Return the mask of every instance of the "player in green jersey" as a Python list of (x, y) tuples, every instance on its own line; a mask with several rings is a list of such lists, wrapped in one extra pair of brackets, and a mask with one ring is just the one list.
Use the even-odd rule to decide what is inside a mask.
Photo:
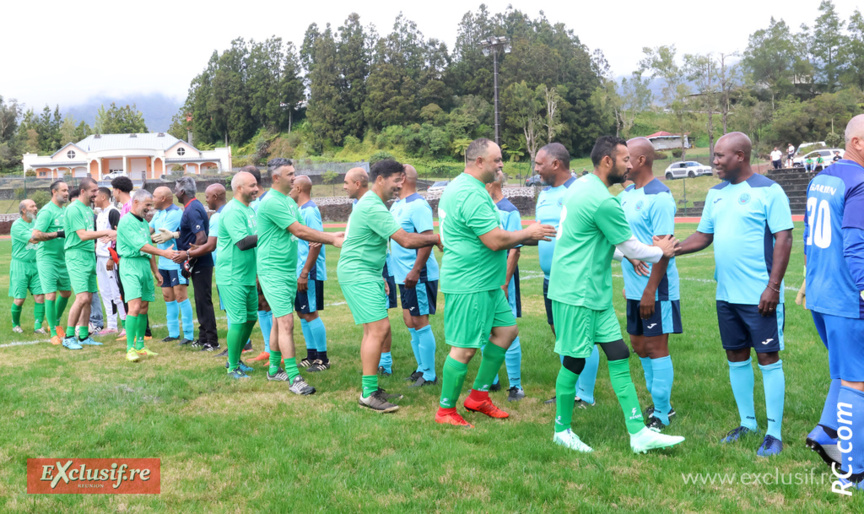
[(12, 332), (23, 333), (20, 324), (20, 320), (22, 309), (28, 290), (34, 295), (34, 332), (40, 334), (46, 333), (42, 327), (44, 312), (44, 295), (36, 263), (36, 246), (33, 236), (34, 222), (38, 210), (33, 200), (27, 199), (20, 202), (19, 207), (20, 218), (13, 223), (10, 231), (12, 242), (12, 258), (10, 264), (9, 296), (13, 298), (11, 309), (13, 325)]
[(501, 228), (498, 210), (485, 188), (504, 167), (500, 147), (486, 138), (473, 141), (466, 150), (466, 170), (449, 184), (442, 195), (438, 208), (441, 238), (444, 248), (440, 277), (441, 290), (445, 299), (445, 341), (452, 347), (443, 367), (441, 399), (434, 421), (440, 423), (471, 427), (457, 412), (455, 407), (467, 372), (467, 366), (478, 349), (486, 345), (477, 376), (470, 394), (464, 404), (466, 409), (482, 413), (494, 418), (505, 418), (509, 416), (490, 401), (488, 391), (505, 358), (505, 353), (518, 334), (515, 318), (502, 287), (506, 283), (507, 250), (531, 241), (547, 241), (556, 234), (550, 225), (532, 224), (526, 229), (510, 232)]
[(256, 283), (256, 265), (258, 237), (256, 233), (256, 219), (255, 212), (249, 205), (257, 197), (258, 189), (255, 177), (247, 172), (238, 172), (232, 180), (233, 199), (226, 204), (220, 215), (217, 241), (218, 261), (216, 267), (216, 280), (220, 296), (225, 306), (231, 324), (227, 336), (228, 358), (228, 375), (235, 379), (246, 379), (252, 368), (243, 364), (240, 358), (244, 344), (248, 339), (258, 319), (258, 297)]
[[(258, 236), (257, 265), (258, 277), (265, 297), (277, 324), (270, 333), (269, 369), (267, 375), (268, 380), (289, 382), (291, 393), (302, 395), (314, 394), (315, 389), (305, 382), (297, 367), (293, 334), (294, 323), (293, 314), (297, 283), (297, 271), (298, 239), (341, 247), (344, 235), (340, 233), (327, 233), (304, 226), (297, 204), (289, 195), (293, 187), (295, 172), (292, 161), (282, 158), (276, 158), (267, 163), (273, 186), (258, 207), (256, 215), (256, 229)], [(280, 368), (280, 361), (284, 356), (285, 368)]]
[[(75, 300), (70, 308), (63, 347), (73, 350), (82, 349), (82, 344), (93, 345), (102, 345), (89, 338), (89, 322), (92, 293), (98, 291), (96, 276), (95, 240), (102, 238), (112, 239), (116, 237), (116, 230), (95, 230), (95, 217), (91, 207), (92, 199), (98, 191), (98, 184), (89, 177), (80, 180), (79, 185), (80, 192), (78, 198), (70, 203), (64, 214), (64, 230), (66, 235), (64, 246), (66, 267), (75, 296)], [(76, 341), (76, 327), (78, 336)]]
[(68, 185), (59, 179), (50, 185), (52, 198), (38, 213), (33, 233), (33, 240), (38, 243), (37, 250), (37, 267), (42, 288), (45, 295), (45, 316), (52, 336), (51, 343), (59, 346), (63, 340), (64, 334), (59, 324), (71, 293), (71, 286), (65, 264), (64, 238), (65, 234), (63, 223), (64, 206), (68, 203), (69, 195)]
[(158, 355), (144, 347), (144, 338), (149, 302), (155, 301), (154, 278), (161, 287), (164, 277), (158, 272), (155, 256), (170, 259), (177, 257), (179, 253), (171, 247), (164, 249), (151, 245), (150, 227), (146, 219), (155, 206), (152, 194), (144, 189), (140, 189), (132, 195), (132, 205), (128, 214), (122, 217), (117, 228), (117, 252), (121, 260), (121, 264), (119, 273), (128, 307), (126, 322), (127, 360), (134, 362), (139, 360), (140, 356), (153, 356)]
[(387, 400), (402, 396), (387, 394), (378, 387), (378, 369), (383, 343), (390, 335), (390, 325), (387, 313), (389, 304), (381, 274), (386, 258), (388, 242), (391, 238), (405, 248), (415, 249), (439, 244), (439, 235), (432, 233), (420, 234), (407, 232), (399, 226), (384, 204), (400, 192), (404, 174), (403, 165), (391, 159), (376, 162), (371, 168), (368, 176), (373, 185), (359, 200), (352, 211), (345, 234), (345, 240), (337, 266), (339, 283), (356, 323), (363, 325), (363, 337), (360, 350), (363, 370), (361, 395), (358, 404), (378, 412), (393, 412), (399, 408)]
[(624, 140), (613, 136), (602, 136), (596, 141), (591, 156), (595, 168), (593, 173), (581, 177), (571, 187), (562, 209), (555, 250), (551, 266), (548, 296), (551, 300), (556, 329), (555, 351), (563, 357), (556, 384), (556, 410), (554, 442), (579, 452), (593, 452), (571, 429), (575, 385), (596, 343), (607, 356), (611, 382), (623, 412), (632, 450), (638, 452), (675, 445), (683, 441), (683, 437), (662, 434), (645, 426), (628, 365), (629, 351), (624, 341), (612, 303), (611, 261), (617, 249), (617, 261), (624, 257), (656, 263), (673, 256), (677, 242), (673, 237), (653, 238), (654, 246), (644, 245), (633, 236), (619, 199), (610, 194), (608, 188), (625, 181), (631, 167), (628, 149)]

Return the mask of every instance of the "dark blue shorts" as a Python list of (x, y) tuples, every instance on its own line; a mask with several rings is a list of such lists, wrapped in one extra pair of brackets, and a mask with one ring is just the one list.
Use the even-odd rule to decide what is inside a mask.
[(403, 309), (408, 310), (411, 316), (420, 316), (434, 314), (436, 313), (438, 282), (439, 281), (418, 282), (415, 288), (408, 288), (403, 285), (399, 285), (399, 293), (401, 300), (401, 305)]
[(309, 279), (307, 286), (307, 291), (297, 291), (295, 298), (295, 311), (304, 314), (310, 314), (324, 309), (324, 304), (323, 292), (324, 288), (324, 281)]
[(177, 270), (167, 270), (159, 269), (159, 273), (161, 274), (163, 281), (161, 287), (168, 288), (180, 285), (188, 285), (188, 279), (182, 276), (181, 272)]
[(552, 308), (552, 303), (548, 296), (548, 288), (549, 282), (544, 276), (543, 287), (543, 295), (545, 308), (547, 319), (547, 323), (550, 325), (554, 325), (553, 319)]
[(854, 319), (830, 315), (811, 311), (819, 335), (829, 352), (829, 371), (832, 379), (840, 379), (852, 382), (864, 382), (864, 319)]
[(385, 278), (387, 282), (389, 290), (388, 297), (388, 309), (397, 308), (397, 286), (395, 280), (393, 276), (387, 276), (383, 278)]
[(734, 304), (717, 300), (717, 310), (719, 329), (722, 343), (724, 350), (738, 350), (751, 347), (758, 353), (764, 353), (777, 352), (784, 349), (783, 333), (785, 326), (784, 304), (778, 304), (775, 314), (763, 317), (758, 311), (758, 305)]
[(653, 337), (672, 333), (679, 334), (683, 332), (680, 311), (680, 304), (679, 300), (656, 301), (654, 313), (649, 319), (641, 319), (639, 311), (640, 301), (628, 299), (626, 308), (627, 320), (627, 331), (629, 335), (638, 336)]

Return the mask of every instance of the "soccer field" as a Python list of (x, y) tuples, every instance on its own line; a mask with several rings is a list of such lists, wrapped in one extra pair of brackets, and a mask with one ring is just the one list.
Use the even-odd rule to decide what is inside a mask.
[[(596, 451), (583, 455), (552, 444), (554, 407), (542, 403), (552, 395), (559, 363), (545, 316), (536, 248), (524, 248), (520, 263), (523, 316), (519, 321), (523, 353), (523, 383), (527, 396), (522, 402), (507, 403), (507, 376), (502, 367), (502, 391), (491, 396), (512, 417), (499, 421), (469, 412), (465, 418), (477, 426), (470, 431), (433, 423), (440, 387), (410, 389), (402, 379), (414, 370), (409, 338), (399, 310), (392, 310), (394, 375), (380, 380), (382, 387), (405, 395), (396, 414), (380, 415), (357, 406), (360, 382), (359, 345), (362, 329), (354, 325), (335, 278), (338, 250), (328, 247), (324, 318), (332, 369), (304, 376), (319, 391), (309, 398), (289, 394), (286, 384), (265, 381), (265, 367), (258, 363), (250, 381), (235, 382), (226, 377), (223, 359), (158, 341), (165, 336), (164, 303), (159, 297), (149, 312), (155, 338), (147, 346), (160, 354), (132, 364), (125, 360), (125, 342), (104, 341), (106, 345), (73, 352), (35, 336), (12, 334), (8, 297), (0, 309), (0, 436), (0, 511), (59, 512), (115, 511), (216, 512), (394, 511), (628, 511), (809, 511), (864, 510), (863, 496), (846, 497), (831, 493), (832, 473), (804, 444), (804, 438), (818, 420), (828, 387), (827, 352), (819, 340), (808, 312), (793, 303), (803, 266), (802, 223), (797, 223), (785, 294), (787, 312), (784, 359), (786, 397), (782, 455), (767, 459), (755, 457), (761, 437), (726, 446), (718, 440), (739, 423), (714, 312), (713, 252), (709, 251), (679, 258), (684, 334), (669, 338), (676, 377), (671, 399), (677, 414), (667, 432), (688, 438), (676, 448), (641, 455), (632, 454), (621, 410), (610, 385), (604, 356), (597, 376), (596, 407), (574, 411), (573, 428)], [(27, 495), (26, 460), (32, 458), (161, 458), (161, 495)], [(631, 371), (643, 408), (651, 404), (638, 358), (630, 356)], [(436, 337), (438, 374), (449, 347), (444, 344), (442, 314), (430, 317)], [(621, 268), (613, 262), (616, 310), (624, 327)], [(756, 412), (763, 434), (766, 420), (760, 371), (756, 368)], [(0, 283), (8, 288), (9, 240), (0, 242)], [(32, 327), (32, 298), (27, 298), (21, 327)], [(300, 326), (295, 330), (299, 356), (306, 355)], [(224, 313), (217, 313), (222, 348), (226, 332)], [(480, 360), (470, 363), (466, 387), (471, 385)], [(696, 225), (678, 225), (678, 237), (683, 240)], [(257, 327), (252, 336), (256, 354), (263, 347)]]

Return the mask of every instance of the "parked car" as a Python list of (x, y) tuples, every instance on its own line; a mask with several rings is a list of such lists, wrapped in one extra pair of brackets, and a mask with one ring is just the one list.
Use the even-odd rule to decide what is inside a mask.
[(112, 172), (107, 174), (103, 176), (103, 180), (108, 181), (110, 181), (121, 176), (128, 176), (122, 171), (114, 171)]
[(525, 186), (538, 186), (542, 185), (542, 180), (541, 176), (538, 174), (530, 177), (526, 179), (525, 184)]
[(443, 191), (449, 183), (449, 181), (436, 181), (427, 190), (428, 192)]
[[(845, 155), (845, 150), (840, 148), (829, 148), (827, 149), (821, 149), (810, 152), (802, 156), (796, 157), (792, 160), (795, 167), (804, 167), (805, 162), (808, 158), (812, 158), (815, 166), (815, 171), (819, 171), (833, 162), (834, 153), (839, 151), (841, 158)], [(822, 166), (816, 166), (816, 161), (818, 156), (822, 156), (824, 162), (823, 162)]]
[(681, 178), (689, 177), (690, 178), (703, 175), (712, 175), (712, 168), (695, 161), (682, 161), (670, 164), (665, 171), (665, 175), (666, 179)]

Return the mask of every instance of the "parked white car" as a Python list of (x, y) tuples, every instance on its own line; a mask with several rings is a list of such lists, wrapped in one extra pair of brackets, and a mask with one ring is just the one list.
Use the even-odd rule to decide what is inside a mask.
[(114, 171), (103, 176), (103, 180), (108, 181), (110, 181), (116, 178), (123, 176), (128, 176), (122, 171)]
[(675, 178), (691, 178), (703, 175), (712, 175), (712, 168), (695, 161), (681, 161), (670, 164), (665, 171), (665, 176), (667, 180)]
[(845, 150), (840, 148), (829, 148), (827, 149), (821, 149), (810, 152), (802, 156), (798, 156), (793, 159), (793, 163), (795, 167), (804, 167), (805, 162), (808, 158), (812, 158), (815, 167), (816, 165), (817, 157), (821, 155), (823, 159), (823, 164), (815, 168), (815, 171), (819, 171), (825, 167), (833, 163), (835, 152), (839, 152), (841, 159), (845, 154)]
[(427, 191), (432, 192), (439, 191), (443, 191), (449, 183), (449, 181), (437, 181), (430, 186)]

